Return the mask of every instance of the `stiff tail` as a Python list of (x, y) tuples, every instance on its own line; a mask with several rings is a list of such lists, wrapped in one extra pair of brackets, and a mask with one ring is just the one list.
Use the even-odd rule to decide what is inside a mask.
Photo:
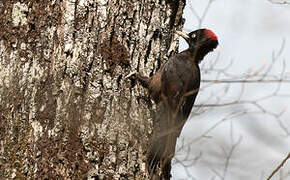
[[(155, 117), (154, 126), (154, 131), (150, 141), (150, 144), (148, 154), (148, 160), (149, 170), (151, 177), (157, 176), (159, 177), (154, 179), (170, 179), (171, 175), (171, 161), (174, 156), (175, 152), (175, 147), (177, 139), (180, 133), (179, 130), (181, 129), (176, 127), (176, 116), (174, 119), (170, 112), (166, 111), (162, 103), (159, 105), (159, 109)], [(161, 173), (158, 172), (159, 169)]]

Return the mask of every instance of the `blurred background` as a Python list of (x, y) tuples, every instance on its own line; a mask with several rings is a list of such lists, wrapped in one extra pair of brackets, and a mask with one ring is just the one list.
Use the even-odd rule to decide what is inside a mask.
[[(211, 29), (219, 37), (219, 48), (207, 56), (201, 64), (202, 76), (201, 88), (190, 118), (187, 122), (178, 141), (175, 158), (173, 162), (172, 179), (223, 180), (266, 180), (272, 172), (286, 157), (290, 150), (290, 22), (290, 3), (278, 4), (282, 1), (254, 0), (187, 0), (184, 16), (186, 20), (183, 32), (189, 32), (201, 27)], [(277, 180), (290, 180), (290, 158), (279, 171), (271, 178)], [(188, 47), (186, 42), (180, 38), (180, 51)]]

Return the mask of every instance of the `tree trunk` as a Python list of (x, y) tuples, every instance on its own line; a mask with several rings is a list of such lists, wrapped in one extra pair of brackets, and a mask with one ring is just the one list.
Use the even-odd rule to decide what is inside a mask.
[(155, 109), (155, 105), (151, 106), (147, 91), (134, 81), (125, 78), (129, 73), (137, 71), (147, 75), (154, 73), (169, 56), (177, 51), (178, 40), (174, 33), (183, 27), (182, 14), (185, 2), (177, 0), (129, 0), (61, 0), (45, 1), (25, 0), (23, 1), (0, 1), (0, 10), (0, 108), (0, 177), (8, 178), (69, 179), (93, 178), (98, 179), (149, 179), (145, 154), (149, 139), (153, 129), (151, 114)]

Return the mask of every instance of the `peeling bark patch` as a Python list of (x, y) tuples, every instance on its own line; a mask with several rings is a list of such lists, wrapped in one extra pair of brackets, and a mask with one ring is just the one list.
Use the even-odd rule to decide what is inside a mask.
[(116, 35), (113, 35), (111, 41), (109, 40), (111, 39), (104, 39), (100, 47), (99, 51), (105, 61), (108, 68), (110, 72), (113, 72), (117, 64), (118, 65), (128, 67), (129, 65), (129, 53), (126, 47), (118, 40)]

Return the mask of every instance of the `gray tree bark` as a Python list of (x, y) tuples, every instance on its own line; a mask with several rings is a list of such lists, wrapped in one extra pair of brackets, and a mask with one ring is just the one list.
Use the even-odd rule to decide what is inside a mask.
[(0, 177), (9, 178), (70, 179), (91, 178), (100, 179), (150, 179), (145, 155), (148, 142), (153, 129), (151, 115), (155, 108), (148, 106), (147, 91), (137, 83), (125, 78), (130, 72), (137, 71), (147, 75), (154, 73), (171, 54), (177, 52), (178, 40), (174, 33), (183, 27), (182, 14), (185, 2), (177, 0), (61, 0), (46, 1), (25, 0), (21, 1), (0, 1), (0, 143)]

